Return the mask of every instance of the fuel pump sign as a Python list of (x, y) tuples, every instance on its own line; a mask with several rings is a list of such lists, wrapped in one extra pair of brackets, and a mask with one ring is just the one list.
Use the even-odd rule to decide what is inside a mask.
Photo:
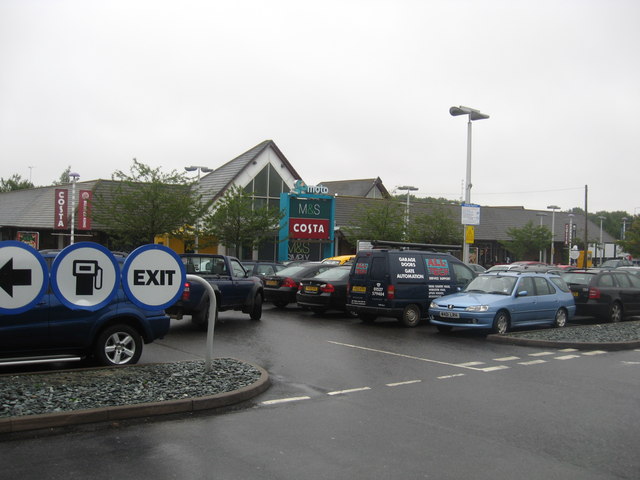
[(65, 248), (56, 256), (51, 269), (51, 285), (55, 294), (62, 303), (70, 309), (95, 311), (107, 305), (113, 298), (117, 292), (120, 279), (120, 269), (117, 261), (111, 252), (101, 245), (90, 242), (80, 242)]

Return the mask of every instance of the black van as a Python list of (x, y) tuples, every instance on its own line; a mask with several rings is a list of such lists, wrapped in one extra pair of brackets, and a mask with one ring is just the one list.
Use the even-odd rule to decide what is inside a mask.
[(456, 292), (464, 288), (477, 274), (450, 253), (442, 253), (412, 249), (408, 250), (373, 249), (359, 251), (355, 257), (349, 278), (349, 289), (346, 309), (357, 314), (364, 321), (373, 321), (378, 316), (398, 318), (404, 326), (415, 327), (423, 317), (428, 318), (428, 308), (433, 298)]

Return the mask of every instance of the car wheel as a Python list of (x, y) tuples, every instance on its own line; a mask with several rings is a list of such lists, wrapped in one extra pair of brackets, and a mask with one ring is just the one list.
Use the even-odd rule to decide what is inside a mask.
[(505, 334), (509, 329), (509, 325), (510, 321), (507, 313), (503, 311), (496, 313), (493, 324), (492, 331), (497, 334)]
[(358, 314), (358, 317), (365, 323), (372, 323), (375, 321), (376, 317), (376, 315), (370, 314)]
[(437, 330), (442, 333), (447, 333), (451, 332), (453, 327), (445, 325), (436, 325)]
[(288, 302), (279, 300), (281, 301), (273, 301), (273, 304), (278, 308), (285, 308), (288, 304)]
[(262, 295), (259, 293), (257, 293), (254, 298), (253, 306), (250, 315), (251, 320), (257, 321), (261, 319), (262, 311)]
[(554, 321), (554, 327), (561, 328), (566, 326), (567, 320), (567, 311), (562, 308), (556, 312), (556, 313)]
[(100, 364), (106, 366), (133, 364), (137, 363), (141, 355), (143, 347), (143, 342), (139, 333), (133, 328), (127, 325), (114, 325), (103, 330), (98, 337), (95, 347), (94, 356)]
[(419, 323), (421, 318), (420, 307), (414, 304), (410, 304), (405, 307), (402, 314), (401, 321), (404, 326), (409, 327), (416, 327)]
[(621, 321), (623, 317), (623, 310), (622, 305), (618, 302), (614, 302), (611, 306), (609, 312), (609, 318), (610, 322), (615, 323), (617, 323)]

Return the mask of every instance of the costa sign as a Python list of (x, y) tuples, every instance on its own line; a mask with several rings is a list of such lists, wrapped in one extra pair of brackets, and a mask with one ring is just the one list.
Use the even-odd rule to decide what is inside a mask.
[(295, 239), (314, 239), (325, 240), (330, 238), (329, 220), (325, 219), (297, 218), (290, 218), (289, 225), (289, 237)]
[(67, 206), (68, 202), (68, 189), (55, 189), (55, 206), (54, 229), (64, 229), (68, 228)]

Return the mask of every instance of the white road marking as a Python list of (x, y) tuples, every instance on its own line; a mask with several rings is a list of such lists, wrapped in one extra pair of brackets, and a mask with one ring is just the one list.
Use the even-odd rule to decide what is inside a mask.
[(449, 375), (445, 376), (440, 376), (436, 378), (438, 379), (447, 379), (464, 376), (467, 374), (461, 373), (458, 374)]
[(583, 352), (582, 355), (586, 355), (588, 356), (595, 355), (605, 354), (608, 352), (600, 350), (595, 350), (597, 351)]
[(547, 363), (547, 361), (545, 360), (539, 359), (537, 360), (533, 360), (524, 362), (520, 362), (517, 364), (526, 366), (533, 365)]
[(483, 372), (489, 372), (507, 369), (511, 368), (510, 367), (505, 365), (499, 365), (501, 366), (497, 366), (482, 368), (477, 370), (481, 370)]
[(565, 349), (561, 349), (558, 351), (563, 352), (575, 352), (579, 350), (572, 348), (567, 348)]
[(460, 368), (477, 371), (481, 371), (484, 369), (477, 368), (470, 366), (466, 366), (463, 364), (456, 364), (429, 359), (420, 357), (393, 352), (381, 350), (339, 342), (331, 341), (327, 341), (329, 343), (341, 346), (373, 352), (405, 358), (415, 360), (442, 365)]
[(336, 395), (345, 394), (362, 391), (371, 390), (371, 388), (369, 387), (358, 387), (360, 388), (355, 388), (338, 391), (329, 392), (326, 394), (332, 396)]
[(510, 357), (495, 358), (494, 361), (500, 361), (500, 362), (504, 361), (504, 362), (508, 361), (519, 360), (520, 358), (521, 357), (513, 356), (508, 356)]
[(407, 381), (392, 383), (386, 384), (386, 386), (391, 387), (401, 386), (406, 385), (418, 383), (420, 383), (423, 381), (421, 380), (409, 380), (411, 381)]
[(553, 355), (557, 352), (553, 352), (545, 351), (546, 352), (541, 352), (529, 354), (529, 356), (537, 357), (540, 356), (544, 356)]
[(261, 402), (261, 405), (272, 405), (298, 401), (311, 399), (310, 398), (312, 397), (306, 396), (303, 396), (299, 397), (292, 397), (280, 399), (269, 400)]
[(566, 360), (571, 359), (578, 358), (581, 356), (577, 355), (564, 355), (566, 356), (554, 357), (554, 359), (559, 360)]
[(467, 362), (458, 364), (456, 365), (466, 367), (471, 366), (484, 365), (485, 363), (486, 362), (470, 361), (472, 362)]
[(623, 364), (630, 365), (639, 365), (640, 363), (640, 362), (636, 361), (622, 361)]

